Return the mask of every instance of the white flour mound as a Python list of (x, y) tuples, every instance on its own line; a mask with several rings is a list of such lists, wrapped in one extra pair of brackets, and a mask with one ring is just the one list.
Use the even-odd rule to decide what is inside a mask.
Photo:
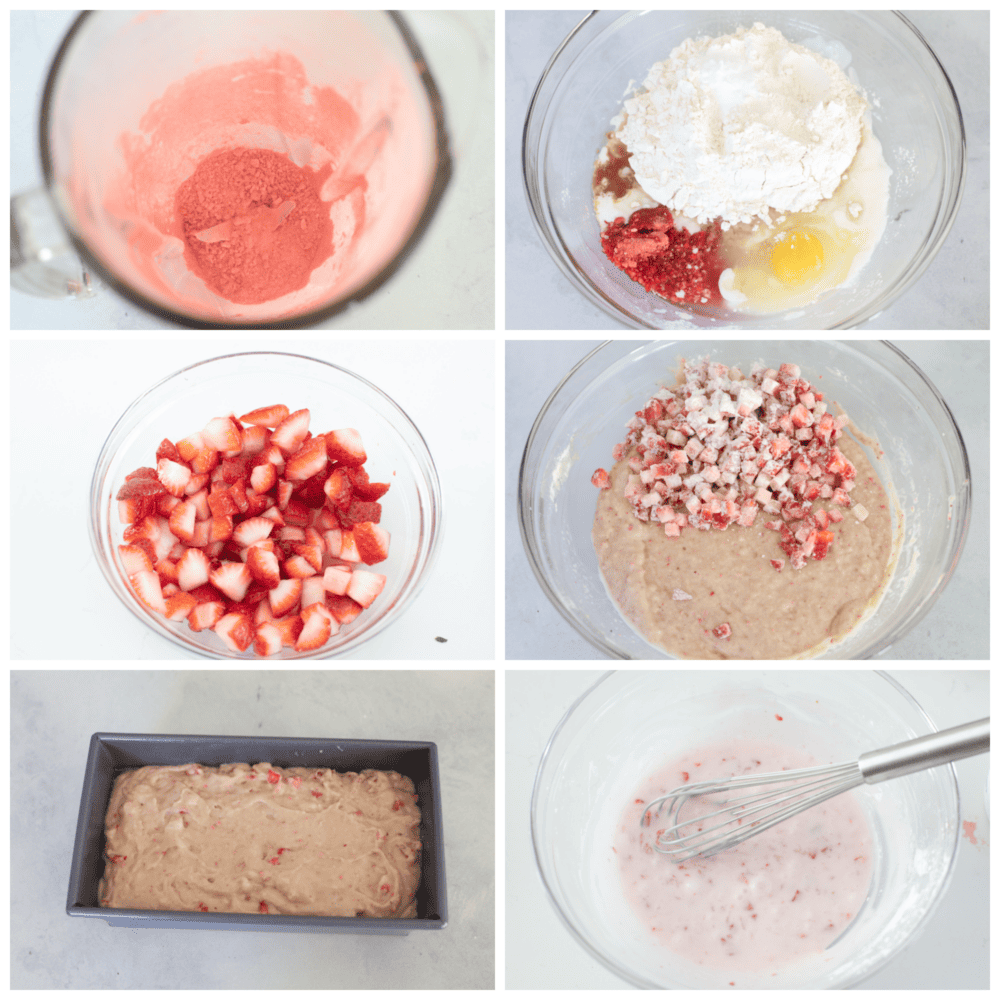
[(630, 164), (640, 185), (652, 197), (675, 212), (708, 223), (721, 216), (723, 227), (768, 217), (770, 212), (810, 212), (836, 191), (859, 146), (867, 103), (836, 63), (788, 40), (777, 30), (759, 24), (716, 39), (689, 39), (673, 51), (669, 59), (653, 66), (644, 82), (645, 90), (625, 101), (626, 119), (616, 132), (631, 154)]

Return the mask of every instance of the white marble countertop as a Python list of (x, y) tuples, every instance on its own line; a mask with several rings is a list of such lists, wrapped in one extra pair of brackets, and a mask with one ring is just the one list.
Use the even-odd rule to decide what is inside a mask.
[[(533, 852), (528, 818), (533, 782), (543, 749), (566, 710), (602, 675), (600, 671), (507, 669), (505, 689), (506, 733), (506, 883), (505, 972), (507, 989), (625, 989), (627, 985), (588, 954), (560, 921), (540, 879)], [(961, 820), (975, 825), (961, 837), (954, 877), (940, 905), (921, 933), (881, 970), (858, 987), (864, 989), (928, 990), (989, 989), (989, 827), (984, 803), (988, 754), (955, 763), (960, 788)], [(920, 703), (939, 729), (978, 719), (989, 712), (989, 671), (899, 671), (890, 673)]]
[[(430, 225), (401, 267), (376, 293), (312, 328), (317, 329), (495, 329), (495, 223), (494, 52), (495, 16), (493, 11), (407, 11), (405, 15), (425, 53), (444, 99), (454, 160), (452, 178)], [(11, 14), (11, 193), (21, 193), (41, 185), (42, 177), (38, 151), (37, 116), (49, 63), (77, 11), (16, 11)], [(42, 329), (179, 329), (177, 325), (145, 312), (105, 285), (94, 297), (77, 300), (48, 300), (11, 289), (11, 329)]]
[[(958, 216), (942, 249), (916, 284), (876, 317), (859, 327), (868, 330), (989, 329), (989, 11), (941, 11), (904, 12), (930, 43), (956, 89), (965, 125), (967, 148), (966, 185)], [(504, 152), (506, 213), (505, 327), (510, 330), (573, 330), (626, 329), (580, 295), (552, 260), (531, 220), (521, 177), (521, 137), (530, 98), (548, 60), (586, 11), (508, 11), (506, 18), (506, 147)]]
[[(12, 593), (12, 656), (30, 659), (202, 660), (147, 628), (120, 603), (102, 575), (89, 540), (87, 528), (90, 483), (104, 439), (124, 411), (143, 390), (188, 364), (234, 352), (233, 340), (184, 333), (176, 339), (15, 340), (11, 348), (11, 397), (14, 414), (34, 413), (30, 427), (16, 416), (11, 460), (16, 484), (11, 497), (14, 523), (63, 523), (65, 530), (37, 535), (20, 530), (12, 534), (11, 561), (21, 585)], [(494, 574), (495, 415), (494, 410), (495, 346), (491, 339), (470, 338), (459, 341), (369, 338), (363, 341), (302, 340), (249, 331), (241, 336), (241, 349), (287, 351), (326, 360), (366, 378), (397, 402), (424, 436), (441, 480), (443, 509), (438, 556), (420, 593), (397, 621), (342, 659), (492, 660), (494, 656), (495, 591)], [(51, 590), (51, 568), (60, 564), (73, 567), (72, 599), (63, 602), (59, 627), (52, 627), (50, 610), (36, 595)], [(37, 441), (61, 441), (58, 484)], [(450, 387), (447, 394), (431, 390), (440, 384)]]
[[(494, 770), (494, 671), (232, 671), (210, 670), (144, 671), (14, 671), (11, 678), (11, 867), (11, 988), (28, 989), (491, 989), (494, 983)], [(90, 736), (100, 732), (421, 740), (438, 744), (442, 796), (449, 922), (446, 928), (401, 936), (129, 928), (113, 927), (98, 919), (70, 918), (65, 911), (72, 852)]]
[[(893, 341), (930, 377), (952, 410), (966, 445), (972, 470), (972, 516), (963, 554), (955, 575), (927, 615), (879, 658), (896, 660), (985, 659), (989, 657), (989, 341)], [(598, 344), (579, 340), (533, 341), (507, 340), (506, 376), (505, 535), (506, 571), (506, 659), (601, 659), (606, 658), (578, 634), (553, 607), (539, 585), (527, 561), (518, 526), (516, 504), (518, 470), (530, 429), (546, 399), (569, 370)]]

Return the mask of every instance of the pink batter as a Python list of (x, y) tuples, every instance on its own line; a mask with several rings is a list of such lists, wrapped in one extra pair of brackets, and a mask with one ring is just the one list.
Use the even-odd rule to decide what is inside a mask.
[(685, 783), (759, 772), (770, 772), (826, 764), (799, 750), (764, 741), (732, 740), (686, 754), (650, 776), (633, 794), (616, 830), (614, 843), (624, 895), (641, 921), (659, 943), (692, 962), (730, 972), (775, 969), (830, 946), (850, 924), (865, 901), (872, 876), (872, 838), (860, 808), (848, 792), (760, 834), (741, 846), (714, 856), (678, 864), (653, 849), (657, 828), (655, 820), (641, 831), (639, 824), (646, 803)]

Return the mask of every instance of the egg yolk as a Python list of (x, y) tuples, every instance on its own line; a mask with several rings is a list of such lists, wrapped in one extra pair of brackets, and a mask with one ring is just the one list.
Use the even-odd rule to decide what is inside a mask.
[(774, 245), (771, 254), (771, 268), (774, 274), (782, 283), (792, 286), (802, 285), (819, 276), (822, 269), (824, 260), (823, 245), (818, 237), (806, 231), (792, 231), (782, 235)]

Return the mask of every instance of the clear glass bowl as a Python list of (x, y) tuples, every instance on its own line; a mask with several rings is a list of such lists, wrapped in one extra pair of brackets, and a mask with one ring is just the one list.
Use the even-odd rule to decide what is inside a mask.
[(242, 654), (231, 651), (211, 630), (193, 632), (185, 622), (172, 622), (147, 607), (135, 596), (117, 554), (125, 526), (119, 522), (116, 495), (127, 474), (139, 467), (153, 465), (157, 446), (164, 437), (175, 440), (201, 429), (211, 418), (230, 412), (240, 414), (271, 403), (285, 403), (291, 409), (310, 408), (310, 427), (316, 432), (351, 426), (359, 430), (369, 458), (366, 466), (375, 481), (389, 481), (392, 486), (382, 499), (382, 524), (391, 534), (389, 557), (375, 568), (388, 578), (384, 590), (373, 605), (319, 649), (306, 653), (287, 648), (266, 660), (325, 658), (348, 652), (392, 624), (418, 594), (434, 561), (439, 539), (442, 503), (437, 471), (422, 435), (399, 405), (362, 377), (321, 360), (292, 354), (255, 352), (218, 357), (184, 368), (151, 387), (130, 405), (110, 432), (98, 459), (91, 486), (90, 536), (101, 571), (121, 603), (149, 628), (187, 651), (207, 657), (254, 660), (253, 646)]
[[(907, 19), (898, 13), (875, 11), (660, 11), (594, 11), (569, 35), (547, 65), (530, 104), (524, 130), (522, 167), (531, 213), (545, 245), (561, 270), (587, 299), (618, 322), (635, 329), (691, 329), (707, 327), (830, 329), (854, 327), (880, 312), (917, 280), (941, 247), (957, 214), (965, 178), (965, 137), (960, 108), (951, 83), (927, 42)], [(806, 308), (761, 316), (730, 310), (698, 312), (682, 309), (642, 289), (607, 260), (601, 248), (591, 189), (593, 163), (624, 97), (643, 81), (649, 68), (689, 37), (725, 35), (757, 21), (780, 30), (790, 41), (807, 45), (815, 37), (842, 44), (851, 54), (856, 81), (873, 99), (873, 127), (891, 171), (887, 230), (857, 281), (849, 288), (838, 289)]]
[[(644, 988), (726, 987), (729, 978), (687, 963), (649, 939), (629, 932), (628, 910), (610, 854), (613, 828), (642, 777), (677, 754), (731, 734), (793, 742), (827, 761), (853, 760), (861, 753), (937, 731), (922, 709), (896, 681), (879, 671), (646, 671), (608, 673), (575, 703), (554, 731), (541, 759), (532, 795), (531, 818), (533, 844), (541, 876), (560, 918), (589, 953), (626, 981)], [(874, 873), (867, 901), (848, 930), (823, 953), (756, 980), (743, 973), (741, 988), (845, 988), (871, 975), (914, 939), (940, 902), (952, 874), (961, 829), (958, 787), (952, 764), (854, 791), (874, 837)]]
[(624, 439), (627, 422), (662, 384), (672, 384), (681, 358), (703, 357), (748, 369), (756, 359), (774, 366), (787, 361), (801, 365), (803, 377), (821, 386), (831, 403), (839, 403), (863, 433), (876, 439), (882, 451), (864, 448), (885, 486), (891, 484), (900, 508), (894, 512), (894, 530), (900, 533), (897, 567), (874, 615), (823, 654), (823, 658), (868, 658), (888, 648), (923, 617), (949, 581), (961, 554), (971, 514), (970, 470), (964, 443), (949, 409), (926, 375), (891, 343), (863, 341), (714, 341), (608, 342), (583, 359), (556, 388), (540, 412), (529, 436), (520, 468), (518, 508), (521, 533), (530, 564), (545, 593), (566, 619), (601, 652), (617, 658), (670, 658), (629, 628), (604, 587), (591, 538), (597, 495), (589, 480), (596, 468), (610, 468), (613, 446)]

